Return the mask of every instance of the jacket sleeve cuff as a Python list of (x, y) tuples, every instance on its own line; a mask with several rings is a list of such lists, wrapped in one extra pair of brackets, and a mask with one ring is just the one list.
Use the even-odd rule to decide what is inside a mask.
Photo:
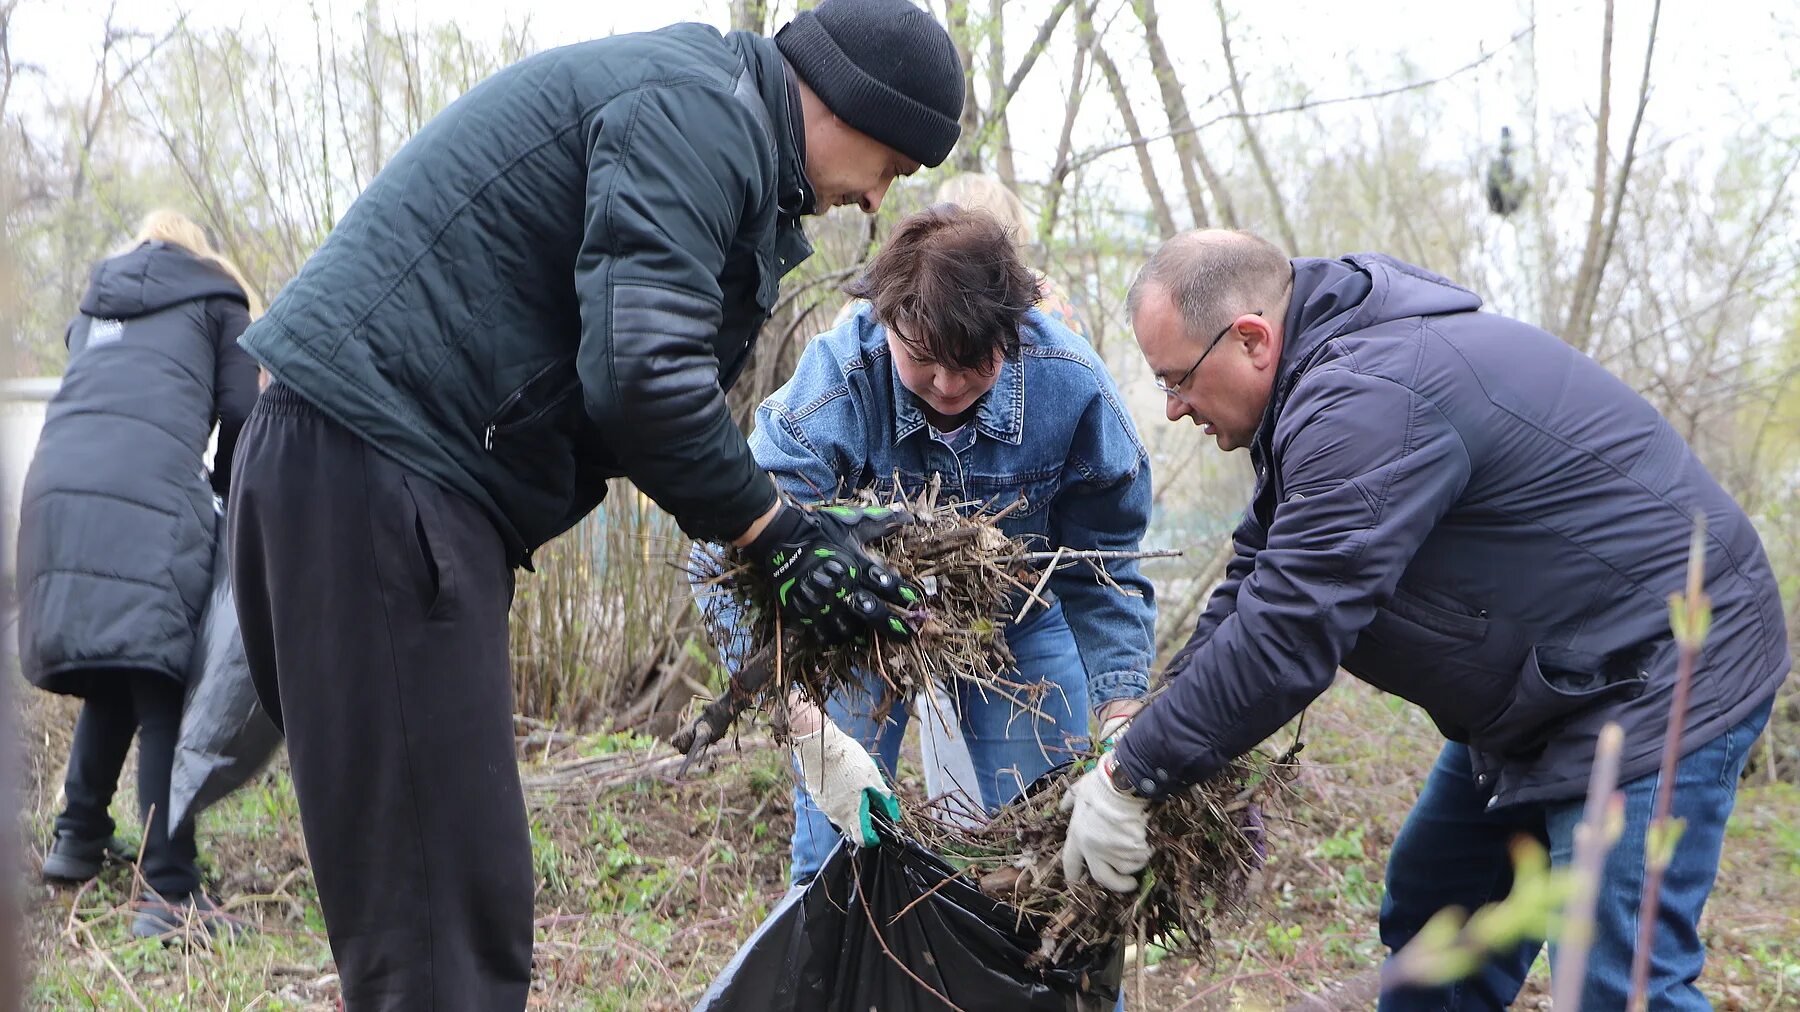
[(1132, 749), (1131, 732), (1127, 731), (1115, 749), (1115, 761), (1129, 776), (1134, 793), (1145, 800), (1160, 801), (1182, 786), (1171, 774), (1167, 768), (1150, 766)]
[(1122, 670), (1107, 672), (1091, 677), (1088, 682), (1090, 710), (1097, 710), (1105, 704), (1118, 699), (1142, 699), (1148, 692), (1148, 678), (1146, 673), (1141, 671)]
[(774, 483), (764, 472), (758, 471), (760, 479), (749, 482), (740, 490), (711, 509), (677, 517), (677, 521), (683, 532), (696, 541), (709, 541), (726, 544), (745, 532), (753, 522), (775, 504), (777, 495)]

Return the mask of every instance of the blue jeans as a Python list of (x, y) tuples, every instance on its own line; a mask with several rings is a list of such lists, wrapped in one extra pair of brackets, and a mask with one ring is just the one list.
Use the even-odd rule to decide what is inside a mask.
[[(1035, 704), (1042, 716), (1018, 709), (1010, 700), (962, 682), (948, 688), (954, 698), (977, 782), (959, 785), (962, 793), (991, 812), (1009, 802), (1044, 772), (1068, 758), (1071, 750), (1085, 748), (1089, 732), (1086, 672), (1059, 602), (1046, 611), (1036, 610), (1021, 623), (1006, 627), (1007, 640), (1018, 665), (1017, 681), (1050, 685)], [(828, 702), (827, 711), (840, 728), (868, 749), (891, 780), (909, 717), (904, 700), (896, 703), (884, 720), (876, 721), (870, 713), (873, 696), (866, 692), (839, 693)], [(811, 880), (838, 842), (839, 834), (800, 784), (796, 784), (791, 879), (796, 884)]]
[[(1505, 897), (1511, 886), (1510, 839), (1523, 833), (1545, 844), (1556, 867), (1572, 863), (1575, 828), (1581, 820), (1583, 799), (1486, 811), (1487, 792), (1476, 787), (1466, 746), (1447, 743), (1391, 851), (1380, 923), (1381, 939), (1390, 952), (1404, 946), (1433, 914), (1451, 904), (1470, 910)], [(1679, 762), (1672, 814), (1687, 821), (1662, 885), (1647, 1004), (1656, 1010), (1710, 1009), (1710, 1004), (1695, 985), (1706, 955), (1696, 927), (1716, 874), (1726, 825), (1747, 755), (1770, 716), (1771, 701)], [(1623, 833), (1608, 856), (1598, 894), (1595, 931), (1582, 993), (1583, 1009), (1625, 1009), (1645, 870), (1645, 839), (1660, 773), (1653, 773), (1624, 784), (1625, 820)], [(1512, 952), (1492, 959), (1474, 976), (1443, 988), (1397, 990), (1382, 995), (1380, 1010), (1502, 1009), (1517, 996), (1541, 945), (1528, 941)]]

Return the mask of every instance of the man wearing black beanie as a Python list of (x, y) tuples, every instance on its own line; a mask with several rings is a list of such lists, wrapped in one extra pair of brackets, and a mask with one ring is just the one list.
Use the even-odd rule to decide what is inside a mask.
[(479, 84), (428, 122), (375, 178), (241, 343), (275, 377), (239, 437), (229, 521), (233, 577), (248, 660), (263, 703), (287, 734), (292, 778), (347, 1009), (523, 1009), (531, 976), (533, 874), (525, 808), (513, 756), (507, 617), (516, 567), (531, 569), (531, 551), (592, 511), (612, 478), (628, 478), (695, 537), (743, 545), (779, 588), (791, 627), (907, 636), (906, 587), (866, 556), (846, 525), (781, 501), (732, 421), (725, 397), (777, 300), (779, 279), (811, 253), (798, 218), (850, 203), (876, 211), (894, 178), (943, 161), (957, 140), (964, 74), (944, 28), (906, 0), (825, 0), (770, 39), (687, 24), (538, 53)]
[(931, 16), (908, 0), (828, 0), (813, 10), (803, 12), (777, 33), (776, 44), (805, 87), (800, 94), (807, 113), (808, 172), (824, 207), (862, 201), (862, 196), (818, 177), (832, 174), (836, 166), (814, 165), (813, 149), (831, 142), (820, 127), (832, 120), (915, 161), (934, 167), (947, 157), (958, 136), (964, 92), (960, 64), (952, 42)]

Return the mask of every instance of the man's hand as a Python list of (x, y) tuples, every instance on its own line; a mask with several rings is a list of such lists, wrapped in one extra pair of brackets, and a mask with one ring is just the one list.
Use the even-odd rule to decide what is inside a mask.
[(1100, 723), (1100, 730), (1098, 744), (1101, 749), (1107, 749), (1115, 747), (1119, 738), (1129, 726), (1133, 718), (1143, 709), (1144, 701), (1140, 699), (1121, 698), (1112, 700), (1102, 705), (1097, 713)]
[(1138, 887), (1134, 875), (1147, 864), (1152, 852), (1147, 839), (1149, 802), (1120, 792), (1110, 780), (1110, 764), (1116, 762), (1116, 753), (1108, 752), (1062, 796), (1061, 810), (1072, 813), (1062, 854), (1065, 879), (1072, 884), (1084, 881), (1090, 874), (1099, 885), (1117, 892), (1132, 892)]
[(920, 593), (866, 554), (865, 544), (912, 521), (903, 509), (882, 507), (825, 507), (813, 511), (784, 504), (745, 549), (773, 582), (777, 599), (785, 617), (830, 644), (857, 639), (867, 628), (900, 640), (911, 636), (911, 628), (886, 605), (909, 608), (923, 599)]
[(803, 784), (815, 802), (835, 827), (848, 838), (864, 847), (880, 843), (872, 822), (872, 810), (880, 809), (896, 822), (900, 816), (898, 804), (872, 757), (860, 744), (827, 719), (818, 731), (795, 738), (794, 751), (800, 764)]

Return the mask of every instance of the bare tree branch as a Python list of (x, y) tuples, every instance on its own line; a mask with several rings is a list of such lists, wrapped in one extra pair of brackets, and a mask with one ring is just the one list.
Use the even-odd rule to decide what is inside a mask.
[[(1365, 93), (1317, 100), (1308, 99), (1295, 104), (1245, 113), (1232, 111), (1196, 124), (1190, 122), (1181, 128), (1146, 137), (1139, 141), (1128, 140), (1091, 149), (1075, 161), (1074, 169), (1080, 169), (1100, 158), (1124, 149), (1176, 138), (1186, 134), (1192, 134), (1221, 123), (1240, 118), (1258, 118), (1297, 113), (1340, 104), (1370, 101), (1431, 87), (1451, 80), (1478, 69), (1532, 33), (1536, 26), (1529, 26), (1513, 35), (1505, 45), (1443, 75)], [(1222, 89), (1209, 97), (1208, 102), (1221, 97), (1229, 89)]]
[(730, 27), (734, 30), (739, 30), (765, 34), (769, 11), (769, 6), (766, 0), (730, 0)]
[(1589, 343), (1588, 325), (1590, 321), (1588, 292), (1595, 287), (1603, 230), (1603, 218), (1607, 202), (1607, 173), (1609, 165), (1610, 83), (1615, 7), (1614, 0), (1606, 0), (1604, 8), (1600, 71), (1600, 95), (1595, 131), (1595, 155), (1592, 200), (1583, 253), (1577, 271), (1573, 294), (1563, 330), (1564, 339), (1578, 349), (1585, 350)]
[(1213, 0), (1219, 24), (1221, 44), (1233, 99), (1251, 156), (1270, 198), (1272, 210), (1279, 232), (1288, 250), (1298, 252), (1299, 244), (1287, 214), (1284, 200), (1245, 104), (1241, 79), (1232, 52), (1228, 17), (1222, 0)]
[[(999, 124), (1003, 123), (1007, 107), (1047, 46), (1056, 26), (1072, 4), (1073, 0), (1056, 0), (1054, 7), (1040, 26), (1036, 36), (998, 94), (992, 97), (989, 110), (985, 115), (977, 114), (979, 125), (972, 133), (966, 127), (961, 147), (978, 165), (979, 153), (993, 136)], [(965, 101), (965, 124), (969, 121), (970, 101)]]
[(0, 0), (0, 123), (4, 123), (4, 116), (17, 70), (12, 54), (11, 39), (11, 26), (12, 18), (18, 6), (19, 0)]
[[(345, 105), (342, 84), (342, 60), (337, 51), (336, 40), (334, 36), (332, 50), (332, 57), (329, 62), (331, 89), (335, 102), (339, 132), (349, 163), (352, 187), (355, 192), (360, 192), (365, 187), (362, 159), (358, 153), (359, 146), (351, 136), (350, 115)], [(324, 70), (323, 65), (320, 69), (322, 85)], [(373, 167), (368, 174), (373, 176)]]
[[(1197, 134), (1181, 83), (1160, 34), (1159, 18), (1152, 0), (1132, 0), (1133, 9), (1144, 28), (1147, 47), (1170, 127), (1167, 137), (1173, 139), (1189, 206), (1196, 228), (1210, 225), (1206, 198), (1196, 172), (1203, 176), (1226, 227), (1237, 227), (1237, 217), (1228, 193), (1198, 143)], [(1091, 161), (1090, 157), (1077, 163), (1077, 167)]]
[(1003, 72), (1005, 65), (1004, 37), (1002, 13), (1002, 0), (989, 0), (989, 12), (986, 27), (989, 55), (987, 69), (987, 81), (991, 105), (998, 109), (993, 115), (994, 125), (993, 135), (996, 142), (995, 164), (998, 177), (1010, 189), (1017, 190), (1016, 172), (1006, 109), (999, 102), (998, 97), (1004, 88)]
[(1106, 80), (1135, 154), (1144, 187), (1160, 237), (1165, 240), (1173, 236), (1177, 230), (1169, 203), (1158, 178), (1138, 121), (1120, 72), (1108, 55), (1092, 25), (1093, 4), (1083, 10), (1078, 30), (1088, 35), (1092, 58)]
[(108, 67), (116, 43), (142, 35), (114, 29), (113, 24), (118, 2), (114, 0), (107, 13), (103, 29), (102, 52), (96, 63), (95, 82), (84, 105), (83, 128), (78, 150), (78, 166), (71, 188), (71, 198), (78, 200), (84, 192), (92, 148), (119, 89), (128, 83), (165, 43), (185, 26), (185, 14), (178, 18), (175, 26), (162, 36), (154, 40), (137, 58), (126, 63), (115, 80), (108, 77)]
[(1579, 308), (1578, 332), (1583, 342), (1576, 347), (1584, 347), (1592, 328), (1592, 316), (1598, 300), (1598, 293), (1614, 248), (1623, 201), (1631, 176), (1638, 139), (1650, 93), (1651, 70), (1660, 17), (1661, 0), (1656, 0), (1653, 9), (1637, 105), (1613, 192), (1607, 223), (1590, 283), (1583, 293), (1585, 301)]
[(981, 125), (980, 103), (975, 88), (976, 72), (973, 41), (969, 24), (969, 0), (946, 0), (946, 26), (962, 64), (964, 75), (964, 103), (960, 119), (961, 141), (957, 147), (956, 159), (958, 168), (967, 172), (981, 171), (980, 146), (974, 142)]
[(1045, 194), (1040, 234), (1046, 236), (1054, 234), (1066, 182), (1072, 146), (1073, 131), (1085, 93), (1088, 66), (1086, 57), (1093, 40), (1093, 32), (1080, 32), (1071, 72), (1071, 77), (1054, 164)]

